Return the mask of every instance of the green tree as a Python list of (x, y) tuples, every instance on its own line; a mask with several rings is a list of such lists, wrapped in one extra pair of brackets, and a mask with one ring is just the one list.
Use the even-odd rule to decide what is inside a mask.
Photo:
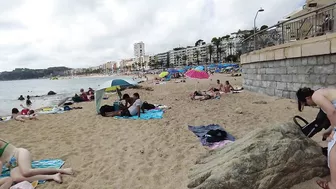
[(215, 45), (216, 46), (217, 56), (217, 62), (221, 61), (220, 60), (220, 49), (219, 51), (222, 39), (221, 37), (214, 37), (211, 41), (211, 43)]
[(195, 46), (199, 46), (204, 44), (205, 43), (204, 40), (200, 39), (196, 41)]
[(183, 65), (186, 66), (187, 64), (187, 57), (188, 56), (184, 55), (182, 56), (182, 60), (184, 60), (184, 61)]
[(268, 28), (268, 26), (266, 25), (263, 25), (263, 27), (262, 25), (260, 29), (261, 31)]
[(174, 66), (178, 65), (179, 61), (181, 58), (178, 54), (175, 58), (176, 58), (176, 62), (175, 62)]
[(207, 53), (208, 51), (210, 63), (211, 63), (211, 60), (213, 52), (213, 46), (210, 44), (208, 47)]
[(196, 56), (197, 64), (198, 66), (199, 64), (199, 57), (200, 53), (197, 49), (194, 53), (194, 56)]

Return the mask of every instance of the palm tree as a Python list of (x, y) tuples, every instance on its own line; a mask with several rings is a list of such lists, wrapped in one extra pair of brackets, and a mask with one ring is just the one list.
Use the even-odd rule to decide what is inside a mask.
[(174, 65), (175, 66), (180, 62), (178, 61), (182, 58), (178, 55), (176, 57), (176, 61)]
[(222, 39), (221, 37), (215, 37), (211, 40), (211, 44), (212, 43), (216, 46), (217, 56), (217, 60), (219, 63), (220, 60), (219, 51)]
[(184, 60), (184, 61), (183, 65), (186, 66), (187, 62), (186, 64), (187, 59), (187, 55), (183, 55), (182, 60)]
[(195, 46), (199, 46), (205, 44), (204, 40), (200, 39), (196, 41)]
[(196, 56), (197, 61), (197, 65), (199, 65), (199, 57), (200, 53), (197, 49), (194, 54), (194, 56)]
[(210, 59), (210, 64), (211, 62), (211, 60), (213, 52), (213, 46), (210, 44), (208, 47), (208, 53), (210, 56), (209, 61)]

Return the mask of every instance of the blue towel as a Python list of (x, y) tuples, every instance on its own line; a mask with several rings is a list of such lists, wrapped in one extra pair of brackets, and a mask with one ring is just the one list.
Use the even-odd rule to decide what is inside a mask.
[(132, 120), (140, 119), (144, 120), (157, 119), (162, 119), (163, 117), (163, 112), (164, 114), (163, 110), (159, 110), (155, 109), (153, 110), (149, 110), (144, 112), (146, 113), (142, 113), (140, 114), (140, 118), (136, 115), (137, 116), (127, 117), (123, 117), (117, 116), (114, 118), (121, 119), (134, 119)]
[(226, 132), (227, 134), (227, 139), (233, 141), (235, 141), (235, 137), (234, 137), (229, 133), (224, 130), (221, 126), (213, 124), (206, 126), (188, 126), (188, 129), (194, 133), (200, 140), (203, 146), (209, 146), (213, 144), (206, 141), (207, 137), (206, 134), (211, 130), (221, 130)]
[[(42, 160), (34, 161), (32, 163), (32, 168), (54, 168), (58, 169), (62, 167), (64, 165), (64, 161), (60, 159), (46, 159)], [(10, 176), (10, 170), (5, 166), (2, 167), (2, 172), (0, 178), (6, 177)], [(45, 183), (45, 181), (39, 181), (39, 183)]]

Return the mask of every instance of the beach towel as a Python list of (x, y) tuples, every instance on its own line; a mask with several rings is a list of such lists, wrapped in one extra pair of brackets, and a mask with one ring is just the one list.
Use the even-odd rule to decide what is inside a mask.
[[(32, 161), (32, 168), (61, 168), (64, 164), (65, 162), (63, 160), (59, 159), (46, 159), (42, 160)], [(10, 172), (9, 168), (8, 168), (4, 165), (2, 168), (2, 172), (0, 178), (6, 177), (10, 176)], [(39, 183), (45, 183), (45, 181), (39, 181)]]
[[(234, 141), (235, 141), (235, 139), (231, 134), (224, 130), (221, 126), (213, 124), (212, 125), (204, 126), (188, 126), (188, 129), (194, 133), (200, 140), (200, 141), (203, 146), (207, 146), (213, 149), (221, 147)], [(210, 131), (214, 131), (217, 130), (225, 131), (227, 135), (226, 136), (226, 140), (221, 141), (212, 143), (207, 141), (209, 135), (206, 134)]]
[(140, 118), (136, 115), (137, 116), (127, 117), (123, 117), (117, 116), (114, 118), (119, 119), (130, 119), (135, 120), (140, 119), (144, 120), (157, 119), (162, 119), (163, 117), (163, 115), (164, 111), (160, 109), (156, 110), (158, 109), (154, 109), (152, 110), (148, 110), (144, 112), (146, 113), (142, 113), (140, 114)]
[(58, 114), (63, 113), (65, 112), (63, 108), (59, 108), (55, 107), (56, 108), (45, 108), (38, 112), (38, 114)]
[(10, 120), (11, 120), (11, 116), (6, 116), (8, 117), (0, 117), (0, 122), (6, 122)]

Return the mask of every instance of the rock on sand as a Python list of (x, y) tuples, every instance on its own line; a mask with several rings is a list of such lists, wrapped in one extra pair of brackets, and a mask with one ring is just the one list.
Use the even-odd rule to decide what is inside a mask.
[(288, 123), (269, 128), (256, 130), (248, 134), (234, 143), (222, 149), (210, 152), (205, 156), (200, 158), (192, 169), (189, 176), (190, 180), (187, 188), (208, 189), (284, 189), (289, 188), (294, 185), (311, 179), (315, 177), (322, 177), (328, 175), (327, 161), (326, 157), (322, 154), (321, 148), (317, 143), (303, 135), (301, 131), (297, 126)]

